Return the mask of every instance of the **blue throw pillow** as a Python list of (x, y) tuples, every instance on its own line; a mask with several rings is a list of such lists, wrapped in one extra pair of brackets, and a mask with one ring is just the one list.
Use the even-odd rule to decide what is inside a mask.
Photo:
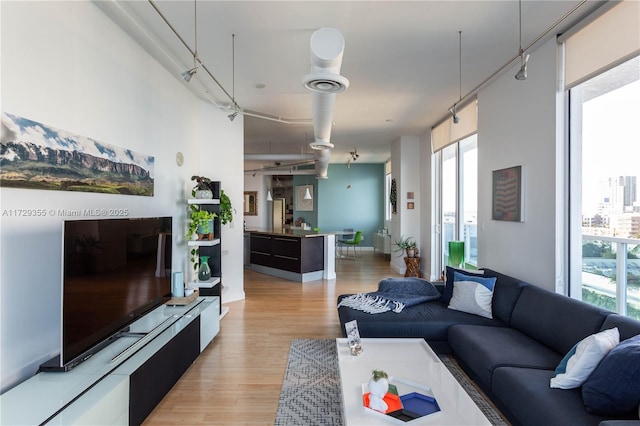
[(454, 272), (460, 273), (460, 274), (478, 277), (485, 277), (483, 270), (477, 270), (477, 272), (465, 270), (458, 269), (447, 266), (445, 272), (446, 270), (446, 276), (445, 287), (442, 293), (440, 300), (448, 305), (450, 301), (453, 293)]
[(581, 342), (579, 342), (574, 345), (564, 357), (556, 368), (554, 373), (554, 377), (560, 374), (565, 374), (567, 369), (567, 364), (570, 358), (574, 356), (578, 345)]
[(607, 415), (623, 415), (628, 414), (636, 410), (640, 403), (640, 334), (622, 342), (612, 349), (588, 378), (581, 389), (586, 411), (592, 414)]
[(470, 275), (466, 275), (458, 272), (454, 272), (454, 278), (452, 296), (447, 308), (485, 317), (490, 319), (493, 318), (492, 311), (492, 302), (493, 292), (496, 280), (496, 277), (486, 277)]

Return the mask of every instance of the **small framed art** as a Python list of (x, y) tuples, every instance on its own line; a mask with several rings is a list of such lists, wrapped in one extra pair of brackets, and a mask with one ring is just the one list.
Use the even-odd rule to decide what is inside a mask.
[(522, 165), (493, 171), (492, 220), (524, 222), (523, 187), (523, 178)]

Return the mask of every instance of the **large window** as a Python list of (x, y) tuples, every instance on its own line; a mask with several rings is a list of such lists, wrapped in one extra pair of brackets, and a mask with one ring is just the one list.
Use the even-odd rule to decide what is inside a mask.
[(442, 215), (441, 220), (443, 264), (448, 264), (448, 242), (454, 240), (461, 240), (465, 242), (465, 267), (477, 267), (477, 134), (474, 134), (442, 149), (441, 154), (441, 207)]
[(570, 288), (571, 296), (608, 309), (640, 319), (640, 195), (638, 191), (640, 174), (640, 57), (636, 57), (570, 89), (570, 161), (571, 215)]

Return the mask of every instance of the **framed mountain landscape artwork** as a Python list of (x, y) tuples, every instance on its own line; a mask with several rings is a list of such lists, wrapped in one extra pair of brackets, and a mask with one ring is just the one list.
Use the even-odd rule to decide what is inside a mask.
[(0, 186), (27, 189), (56, 190), (149, 196), (154, 196), (154, 157), (127, 149), (111, 145), (5, 112), (2, 116), (0, 139)]

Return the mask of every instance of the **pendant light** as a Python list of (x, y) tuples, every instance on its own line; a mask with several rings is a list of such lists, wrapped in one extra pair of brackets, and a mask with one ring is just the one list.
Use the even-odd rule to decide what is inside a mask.
[(194, 0), (194, 30), (195, 48), (193, 56), (194, 67), (181, 73), (182, 78), (189, 83), (193, 76), (197, 73), (198, 69), (197, 60), (198, 62), (198, 57), (197, 26), (197, 0)]
[[(304, 200), (311, 200), (312, 198), (312, 196), (309, 189), (308, 179), (308, 175), (307, 178), (307, 184), (304, 196), (303, 197)], [(306, 143), (307, 139), (308, 135), (305, 132), (305, 141)], [(307, 148), (310, 145), (305, 143), (305, 144)], [(308, 152), (307, 153), (308, 155)]]
[(515, 75), (515, 79), (522, 81), (527, 79), (527, 64), (530, 56), (528, 53), (525, 57), (525, 53), (522, 47), (522, 13), (521, 8), (522, 4), (522, 0), (519, 0), (519, 54), (521, 62), (521, 66), (519, 70)]
[(268, 189), (267, 196), (267, 201), (273, 201), (272, 195), (270, 189)]

